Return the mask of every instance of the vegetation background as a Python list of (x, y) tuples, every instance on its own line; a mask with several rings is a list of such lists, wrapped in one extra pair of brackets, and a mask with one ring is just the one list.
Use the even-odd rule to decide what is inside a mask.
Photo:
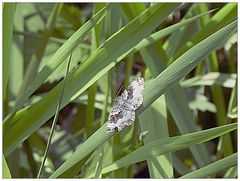
[[(10, 178), (149, 178), (237, 178), (237, 45), (237, 3), (75, 3), (3, 3), (3, 10), (3, 161), (3, 178)], [(106, 133), (106, 123), (109, 111), (119, 90), (124, 90), (130, 82), (140, 76), (145, 77), (144, 102), (136, 112), (135, 123), (120, 132)], [(44, 155), (46, 146), (50, 146), (48, 154)], [(71, 53), (70, 68), (66, 68)], [(51, 144), (46, 140), (52, 137)], [(43, 173), (39, 171), (42, 163)], [(43, 159), (47, 159), (43, 167)], [(54, 118), (57, 124), (52, 124)]]

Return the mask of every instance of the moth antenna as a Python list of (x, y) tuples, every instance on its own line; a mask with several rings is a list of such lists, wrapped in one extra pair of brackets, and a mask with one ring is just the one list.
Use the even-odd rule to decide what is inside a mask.
[(117, 97), (122, 89), (123, 88), (123, 84), (122, 84), (115, 97)]
[(122, 84), (115, 97), (113, 98), (112, 99), (112, 104), (115, 100), (116, 102), (116, 99), (118, 96), (120, 92), (123, 87), (123, 84)]

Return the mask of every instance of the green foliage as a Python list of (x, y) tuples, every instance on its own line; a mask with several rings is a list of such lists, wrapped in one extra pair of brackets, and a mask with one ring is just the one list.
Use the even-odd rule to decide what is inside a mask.
[[(236, 151), (237, 137), (237, 71), (236, 67), (237, 3), (216, 4), (212, 3), (183, 4), (179, 3), (113, 3), (80, 4), (10, 3), (4, 3), (3, 12), (3, 105), (4, 109), (3, 132), (3, 178), (34, 178), (40, 167), (46, 147), (51, 146), (44, 156), (45, 162), (43, 169), (42, 178), (132, 178), (142, 174), (149, 174), (149, 178), (191, 178), (214, 177), (237, 178), (237, 155)], [(130, 126), (125, 128), (120, 132), (106, 133), (106, 124), (108, 114), (117, 94), (127, 87), (130, 82), (140, 76), (145, 77), (144, 102), (136, 111), (136, 121)], [(66, 80), (65, 73), (67, 59), (71, 52), (73, 61)], [(51, 131), (52, 119), (55, 115), (54, 123)], [(213, 152), (211, 147), (216, 147), (217, 151)], [(230, 61), (222, 61), (223, 56)], [(58, 111), (59, 117), (55, 126)], [(14, 163), (18, 158), (18, 164)]]
[(10, 171), (4, 156), (2, 156), (2, 165), (3, 167), (2, 168), (3, 178), (12, 178), (11, 175)]

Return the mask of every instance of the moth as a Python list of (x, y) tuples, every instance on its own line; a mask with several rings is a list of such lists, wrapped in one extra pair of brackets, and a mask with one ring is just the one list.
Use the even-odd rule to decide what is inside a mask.
[(124, 127), (131, 125), (134, 122), (135, 118), (135, 112), (138, 107), (143, 103), (143, 98), (144, 80), (141, 76), (131, 83), (123, 93), (118, 97), (117, 97), (115, 102), (112, 107), (108, 118), (107, 125), (107, 132), (121, 131)]

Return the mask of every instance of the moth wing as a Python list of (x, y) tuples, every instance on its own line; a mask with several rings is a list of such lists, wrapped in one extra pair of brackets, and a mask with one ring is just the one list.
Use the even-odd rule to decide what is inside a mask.
[(130, 110), (124, 110), (124, 113), (122, 118), (118, 120), (116, 126), (118, 130), (119, 131), (120, 131), (125, 127), (130, 125), (134, 122), (135, 118), (135, 112)]
[(127, 89), (128, 97), (129, 99), (126, 101), (129, 102), (131, 104), (135, 111), (143, 102), (143, 95), (144, 83), (144, 79), (142, 78), (138, 78), (138, 79), (134, 81), (129, 85)]
[(120, 131), (125, 127), (130, 125), (134, 122), (135, 118), (135, 114), (134, 110), (125, 110), (123, 111), (122, 111), (115, 115), (109, 116), (109, 119), (107, 123), (107, 132), (111, 132), (115, 131), (116, 127), (118, 131)]
[(132, 111), (130, 110), (126, 111), (125, 112), (125, 118), (123, 122), (124, 125), (128, 126), (132, 124), (134, 122), (135, 118), (135, 112), (133, 109)]
[(117, 128), (118, 131), (121, 131), (125, 126), (129, 126), (130, 125), (134, 122), (135, 118), (135, 110), (142, 104), (143, 100), (144, 79), (142, 78), (138, 78), (138, 79), (132, 82), (127, 88), (116, 100), (112, 108), (108, 118), (107, 127), (107, 132), (113, 132)]

